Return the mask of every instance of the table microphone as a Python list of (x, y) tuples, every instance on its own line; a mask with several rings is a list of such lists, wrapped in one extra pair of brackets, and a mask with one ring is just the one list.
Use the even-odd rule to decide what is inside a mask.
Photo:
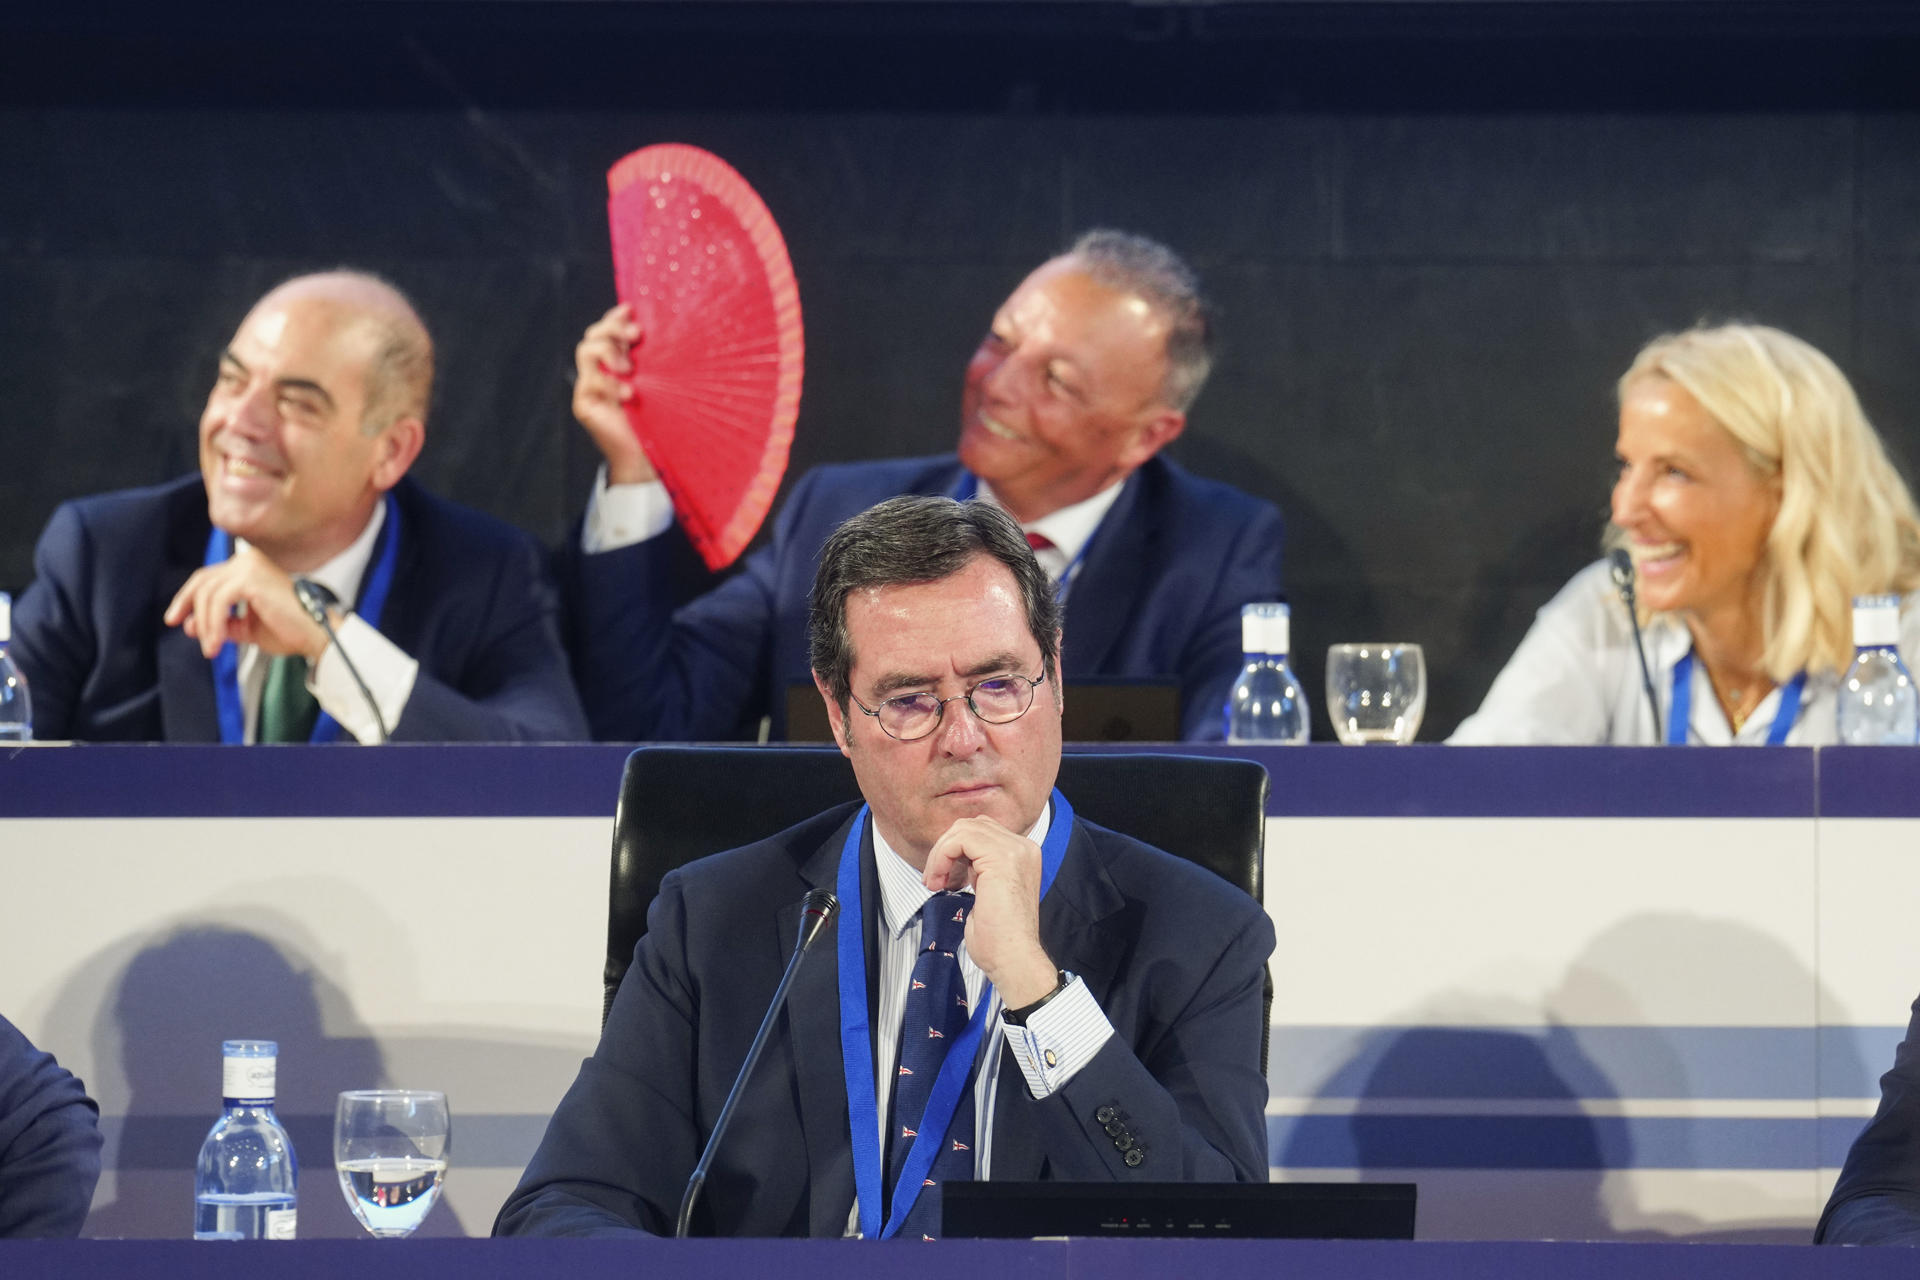
[(724, 1132), (735, 1110), (745, 1085), (760, 1057), (801, 962), (812, 945), (833, 921), (839, 905), (835, 894), (826, 888), (814, 888), (804, 897), (795, 948), (747, 1055), (689, 1180), (680, 1206), (675, 1233), (676, 1238), (688, 1237), (693, 1210)]
[(390, 732), (370, 689), (345, 649), (339, 643), (327, 610), (338, 601), (332, 590), (312, 579), (297, 576), (293, 581), (293, 590), (299, 602), (311, 618), (322, 627), (331, 645), (335, 648), (362, 695), (379, 731), (380, 742), (384, 743), (390, 738)]
[(1635, 572), (1630, 554), (1626, 549), (1617, 547), (1609, 552), (1611, 576), (1629, 617), (1643, 682), (1643, 688), (1653, 719), (1656, 744), (1664, 741), (1661, 723), (1661, 714), (1653, 686), (1637, 613), (1635, 582)]

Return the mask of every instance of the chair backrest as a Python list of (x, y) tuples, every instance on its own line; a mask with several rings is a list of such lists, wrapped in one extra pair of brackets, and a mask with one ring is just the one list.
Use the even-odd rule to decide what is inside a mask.
[[(635, 749), (626, 762), (615, 820), (611, 865), (603, 1018), (647, 928), (647, 912), (666, 873), (694, 859), (757, 841), (860, 794), (849, 763), (837, 750), (817, 748), (652, 746)], [(1263, 766), (1251, 760), (1166, 754), (1070, 754), (1063, 755), (1058, 784), (1081, 817), (1199, 863), (1261, 900), (1268, 776)], [(1264, 988), (1269, 1016), (1273, 993), (1270, 973)], [(1266, 1067), (1267, 1043), (1263, 1024), (1261, 1066)]]

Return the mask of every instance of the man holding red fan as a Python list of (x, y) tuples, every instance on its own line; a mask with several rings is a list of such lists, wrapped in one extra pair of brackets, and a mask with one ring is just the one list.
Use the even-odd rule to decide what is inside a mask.
[(578, 348), (573, 411), (607, 460), (587, 511), (580, 544), (561, 558), (577, 678), (596, 737), (633, 740), (725, 740), (750, 735), (765, 716), (773, 739), (786, 738), (785, 690), (808, 679), (804, 621), (817, 550), (828, 533), (849, 516), (898, 493), (992, 500), (1020, 522), (1065, 607), (1064, 660), (1068, 679), (1162, 678), (1180, 683), (1184, 738), (1220, 738), (1220, 708), (1241, 663), (1240, 605), (1279, 596), (1282, 523), (1277, 508), (1223, 484), (1193, 476), (1159, 454), (1178, 435), (1211, 367), (1210, 317), (1193, 273), (1173, 251), (1144, 237), (1096, 229), (1028, 276), (1001, 307), (966, 370), (958, 455), (832, 465), (801, 476), (778, 515), (771, 538), (731, 578), (676, 611), (673, 593), (672, 502), (630, 427), (626, 410), (640, 329), (629, 307), (617, 306), (588, 328)]

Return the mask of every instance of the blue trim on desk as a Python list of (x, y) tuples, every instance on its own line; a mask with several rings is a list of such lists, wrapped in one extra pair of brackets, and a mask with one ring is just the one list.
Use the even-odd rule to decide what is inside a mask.
[(1920, 750), (1896, 747), (1833, 747), (1820, 751), (1818, 774), (1818, 802), (1820, 815), (1833, 818), (1920, 818)]
[[(249, 747), (146, 745), (39, 746), (0, 753), (0, 818), (233, 816), (348, 817), (449, 816), (610, 817), (628, 744)], [(1188, 744), (1077, 744), (1075, 751), (1153, 751), (1256, 759), (1273, 777), (1268, 813), (1277, 817), (1670, 817), (1812, 818), (1816, 812), (1815, 752), (1793, 748), (1677, 752), (1664, 748), (1451, 748), (1437, 745), (1351, 749), (1328, 744), (1286, 748)], [(1920, 785), (1902, 790), (1886, 781), (1904, 768), (1920, 780), (1920, 753), (1889, 751), (1869, 777), (1832, 784), (1854, 812), (1872, 802), (1893, 806), (1892, 791), (1920, 817)]]
[(1678, 752), (1662, 747), (1450, 747), (1438, 744), (1357, 748), (1322, 743), (1293, 747), (1254, 747), (1219, 744), (1074, 744), (1072, 751), (1156, 751), (1256, 759), (1267, 767), (1271, 780), (1268, 815), (1280, 817), (1359, 816), (1382, 817), (1660, 817), (1811, 818), (1815, 816), (1815, 752), (1805, 747)]
[(1324, 1280), (1609, 1280), (1912, 1280), (1916, 1255), (1903, 1248), (1815, 1248), (1811, 1246), (1658, 1242), (1409, 1242), (1224, 1239), (945, 1240), (936, 1247), (851, 1240), (625, 1239), (416, 1239), (403, 1241), (313, 1240), (216, 1248), (186, 1240), (31, 1240), (0, 1242), (10, 1280), (179, 1280), (257, 1280), (267, 1249), (273, 1250), (271, 1272), (284, 1280), (328, 1280), (372, 1271), (378, 1263), (418, 1280), (518, 1280), (530, 1276), (567, 1276), (571, 1280), (708, 1280), (715, 1276), (779, 1276), (791, 1280), (831, 1280), (910, 1273), (922, 1280), (975, 1280), (982, 1276), (1018, 1276), (1025, 1280), (1124, 1280), (1201, 1275), (1211, 1280), (1271, 1280), (1282, 1276)]
[(627, 745), (479, 745), (321, 746), (107, 745), (37, 746), (0, 755), (0, 818), (295, 817), (612, 817)]

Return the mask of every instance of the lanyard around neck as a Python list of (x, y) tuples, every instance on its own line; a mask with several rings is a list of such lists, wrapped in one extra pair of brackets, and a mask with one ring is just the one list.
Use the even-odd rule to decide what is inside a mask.
[[(400, 520), (397, 502), (390, 491), (385, 498), (385, 520), (377, 541), (374, 562), (363, 583), (354, 611), (377, 630), (397, 565), (400, 536)], [(231, 640), (222, 646), (211, 663), (222, 743), (239, 746), (245, 741), (244, 708), (238, 681), (238, 648)], [(230, 533), (215, 526), (210, 535), (204, 561), (206, 567), (224, 563), (232, 556), (232, 539)], [(331, 743), (339, 738), (342, 728), (331, 715), (323, 711), (318, 717), (309, 740), (313, 744)]]
[[(870, 808), (864, 804), (854, 818), (841, 855), (836, 888), (844, 914), (837, 938), (840, 1028), (860, 1231), (868, 1239), (893, 1237), (910, 1210), (939, 1151), (964, 1088), (968, 1086), (992, 994), (991, 981), (984, 983), (965, 1032), (950, 1045), (927, 1102), (922, 1124), (899, 1175), (887, 1221), (882, 1225), (882, 1159), (866, 975), (865, 940), (869, 927), (879, 927), (879, 912), (871, 923), (864, 915), (861, 897), (861, 850), (863, 834), (870, 820)], [(1042, 844), (1042, 900), (1055, 880), (1071, 834), (1075, 814), (1059, 790), (1053, 790), (1051, 824)]]
[[(1667, 745), (1687, 746), (1690, 719), (1693, 653), (1691, 647), (1674, 666), (1667, 729)], [(1806, 674), (1803, 670), (1781, 689), (1779, 705), (1767, 736), (1767, 745), (1782, 746), (1797, 719), (1806, 681)]]

